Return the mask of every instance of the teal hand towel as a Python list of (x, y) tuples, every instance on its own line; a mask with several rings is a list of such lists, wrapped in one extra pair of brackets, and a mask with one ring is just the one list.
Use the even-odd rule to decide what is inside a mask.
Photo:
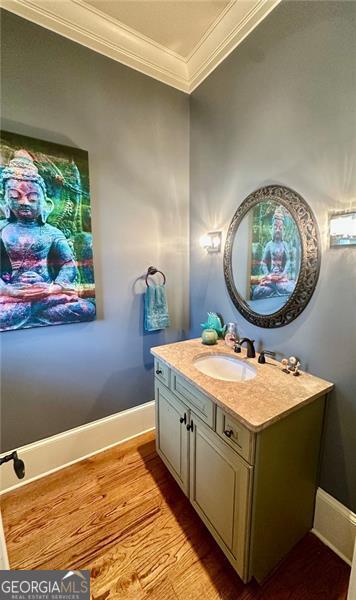
[(147, 287), (145, 295), (145, 310), (144, 327), (146, 331), (156, 331), (170, 326), (170, 322), (167, 302), (165, 285), (151, 285)]

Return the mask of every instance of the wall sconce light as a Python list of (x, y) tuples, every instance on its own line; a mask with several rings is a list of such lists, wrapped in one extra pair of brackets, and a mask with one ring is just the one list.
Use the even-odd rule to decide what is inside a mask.
[(221, 251), (222, 233), (221, 231), (215, 231), (213, 232), (209, 232), (200, 238), (200, 243), (201, 247), (206, 249), (208, 253), (217, 253)]
[(336, 212), (329, 215), (329, 221), (330, 247), (339, 247), (352, 246), (356, 245), (356, 211), (345, 211), (343, 212)]

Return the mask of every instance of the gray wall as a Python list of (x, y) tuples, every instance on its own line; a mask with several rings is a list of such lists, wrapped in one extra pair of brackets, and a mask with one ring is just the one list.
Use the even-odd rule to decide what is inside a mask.
[[(3, 333), (1, 337), (2, 353), (1, 411), (2, 451), (57, 433), (153, 399), (152, 359), (149, 353), (150, 346), (180, 339), (187, 315), (188, 279), (189, 101), (186, 95), (72, 42), (4, 11), (2, 17), (2, 127), (11, 131), (86, 149), (89, 153), (95, 267), (99, 318), (93, 323), (59, 326)], [(143, 335), (142, 318), (143, 281), (134, 281), (152, 264), (166, 271), (172, 327), (166, 332)]]
[[(335, 382), (337, 391), (331, 395), (327, 418), (321, 477), (321, 486), (356, 511), (356, 249), (329, 250), (327, 246), (328, 210), (356, 207), (355, 131), (356, 57), (356, 2), (285, 2), (278, 6), (267, 18), (191, 96), (191, 297), (192, 335), (198, 335), (207, 310), (220, 310), (227, 320), (237, 320), (241, 334), (252, 337), (266, 348), (300, 356), (304, 366), (311, 372)], [(227, 293), (223, 277), (222, 256), (207, 255), (198, 245), (199, 237), (208, 230), (226, 229), (237, 207), (250, 192), (263, 185), (272, 183), (287, 185), (300, 193), (312, 207), (320, 227), (322, 242), (322, 266), (319, 282), (311, 303), (298, 319), (286, 327), (272, 331), (256, 328), (240, 317)]]

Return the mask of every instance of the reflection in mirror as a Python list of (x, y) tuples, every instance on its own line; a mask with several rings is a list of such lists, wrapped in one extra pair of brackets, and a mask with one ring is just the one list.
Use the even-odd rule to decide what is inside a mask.
[(224, 251), (224, 275), (227, 288), (231, 298), (238, 311), (250, 322), (259, 327), (270, 328), (280, 327), (291, 323), (304, 310), (311, 298), (318, 280), (320, 265), (320, 240), (317, 222), (310, 207), (298, 193), (288, 187), (276, 185), (268, 185), (260, 188), (250, 194), (238, 207), (232, 219), (227, 233)]
[(261, 315), (270, 315), (280, 310), (288, 301), (295, 288), (299, 275), (301, 260), (301, 241), (297, 224), (288, 210), (284, 206), (273, 200), (267, 199), (254, 205), (241, 220), (235, 235), (232, 247), (231, 264), (232, 274), (236, 290), (249, 306), (252, 311)]

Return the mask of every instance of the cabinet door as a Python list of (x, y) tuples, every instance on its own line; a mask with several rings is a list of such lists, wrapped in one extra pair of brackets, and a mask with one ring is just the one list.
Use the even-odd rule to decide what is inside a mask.
[(188, 455), (189, 449), (188, 445), (189, 437), (189, 433), (186, 427), (189, 421), (189, 411), (185, 405), (178, 399), (163, 385), (156, 382), (155, 388), (156, 410), (156, 448), (158, 453), (173, 476), (186, 494), (188, 496), (189, 488), (188, 468), (189, 464)]
[(252, 468), (200, 420), (192, 415), (193, 423), (193, 429), (190, 435), (190, 499), (193, 506), (239, 574), (242, 579), (246, 580), (248, 573), (247, 559), (250, 518), (250, 490), (252, 478)]

